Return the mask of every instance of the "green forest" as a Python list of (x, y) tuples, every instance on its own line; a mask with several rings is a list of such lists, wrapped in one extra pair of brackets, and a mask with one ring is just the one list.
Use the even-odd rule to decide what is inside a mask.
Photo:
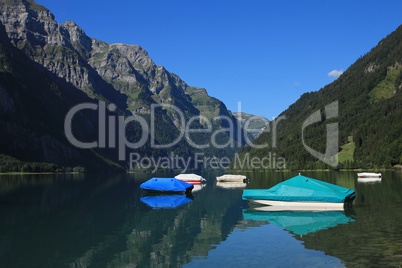
[[(276, 141), (276, 146), (272, 146), (272, 132), (268, 129), (261, 135), (255, 143), (269, 145), (263, 149), (255, 149), (247, 146), (240, 151), (240, 155), (249, 154), (254, 157), (264, 157), (271, 152), (286, 159), (286, 169), (352, 169), (363, 168), (370, 169), (395, 167), (402, 164), (402, 30), (400, 26), (397, 30), (379, 42), (377, 46), (350, 66), (338, 79), (318, 91), (306, 93), (279, 116), (287, 118), (278, 123)], [(319, 152), (324, 152), (326, 147), (326, 125), (337, 122), (339, 129), (339, 146), (337, 156), (339, 164), (334, 167), (328, 165), (312, 156), (304, 147), (302, 143), (302, 131), (303, 123), (307, 118), (318, 110), (322, 112), (322, 120), (305, 129), (304, 136), (307, 145)], [(324, 106), (336, 101), (338, 102), (338, 117), (325, 120)]]

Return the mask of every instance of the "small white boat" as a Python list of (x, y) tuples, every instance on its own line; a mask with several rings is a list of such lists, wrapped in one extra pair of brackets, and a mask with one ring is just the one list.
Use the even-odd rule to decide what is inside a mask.
[(248, 178), (244, 175), (240, 175), (227, 174), (220, 176), (216, 177), (216, 178), (218, 182), (240, 182), (242, 183), (246, 181), (247, 179)]
[(381, 182), (382, 178), (382, 174), (380, 173), (373, 173), (367, 172), (363, 172), (361, 173), (357, 173), (358, 176), (357, 181), (361, 183), (362, 183)]
[(196, 185), (200, 184), (206, 180), (201, 176), (194, 174), (178, 174), (180, 175), (176, 175), (175, 178), (180, 180), (191, 184)]
[(382, 174), (380, 173), (364, 172), (360, 173), (357, 173), (359, 179), (360, 178), (382, 178)]

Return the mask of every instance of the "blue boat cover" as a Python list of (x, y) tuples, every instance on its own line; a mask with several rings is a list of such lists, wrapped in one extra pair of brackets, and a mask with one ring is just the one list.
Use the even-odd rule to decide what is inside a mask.
[(192, 199), (186, 196), (187, 195), (165, 195), (149, 196), (145, 196), (140, 198), (140, 201), (155, 209), (166, 208), (175, 208), (182, 205), (186, 204), (192, 201)]
[(143, 183), (140, 186), (141, 189), (152, 191), (173, 192), (185, 192), (192, 189), (193, 185), (177, 179), (175, 178), (156, 178), (154, 177)]
[(248, 210), (243, 210), (243, 216), (245, 220), (265, 221), (274, 224), (295, 234), (303, 235), (316, 232), (320, 230), (331, 228), (341, 224), (345, 224), (356, 221), (354, 220), (356, 219), (346, 216), (343, 211), (281, 211), (267, 212)]
[(320, 202), (341, 203), (353, 201), (356, 195), (354, 190), (318, 180), (301, 175), (299, 175), (277, 184), (269, 189), (245, 189), (242, 196), (243, 200), (267, 200), (295, 202), (295, 201), (314, 202)]

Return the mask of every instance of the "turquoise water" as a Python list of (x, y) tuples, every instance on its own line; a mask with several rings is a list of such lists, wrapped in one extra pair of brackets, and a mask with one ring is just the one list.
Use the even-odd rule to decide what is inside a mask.
[[(192, 198), (174, 197), (167, 199), (144, 199), (138, 187), (154, 174), (94, 175), (0, 175), (0, 267), (223, 267), (402, 267), (402, 174), (398, 172), (385, 172), (380, 183), (357, 183), (356, 172), (306, 172), (305, 175), (354, 189), (358, 195), (351, 209), (343, 212), (314, 214), (304, 213), (256, 211), (241, 199), (243, 188), (239, 188), (217, 185), (214, 178), (219, 174), (210, 173), (202, 174), (207, 180), (204, 188), (194, 191)], [(249, 181), (246, 188), (267, 188), (297, 173), (248, 173)], [(157, 174), (162, 176), (171, 174)]]

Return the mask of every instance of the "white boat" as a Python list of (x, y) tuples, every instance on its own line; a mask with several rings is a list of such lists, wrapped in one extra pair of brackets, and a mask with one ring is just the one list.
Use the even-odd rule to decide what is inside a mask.
[(380, 173), (363, 172), (361, 173), (357, 173), (358, 177), (357, 181), (361, 183), (379, 182), (381, 182), (382, 178), (382, 174)]
[(190, 183), (196, 185), (196, 184), (200, 184), (206, 180), (201, 176), (194, 174), (178, 174), (180, 175), (176, 175), (175, 178), (185, 182)]
[(227, 174), (220, 176), (216, 177), (216, 178), (218, 182), (240, 182), (242, 183), (246, 181), (247, 179), (248, 178), (244, 175), (240, 175)]
[(360, 172), (362, 173), (357, 173), (359, 179), (360, 178), (382, 178), (382, 174), (380, 173), (364, 172)]

